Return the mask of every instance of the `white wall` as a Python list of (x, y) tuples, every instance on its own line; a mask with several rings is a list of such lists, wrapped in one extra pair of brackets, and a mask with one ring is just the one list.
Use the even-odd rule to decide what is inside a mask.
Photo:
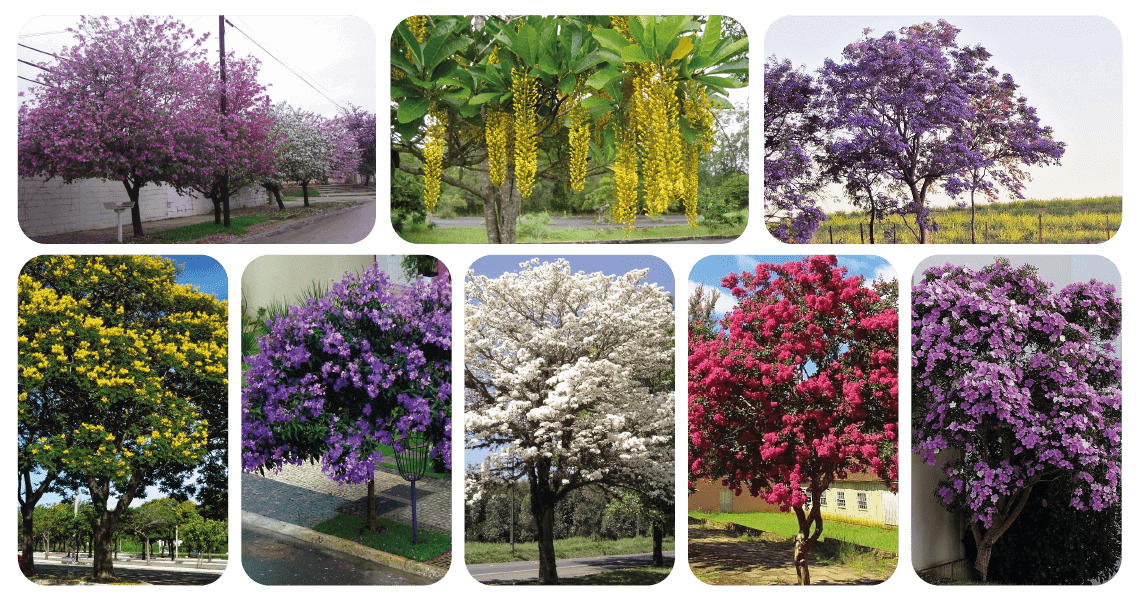
[[(46, 181), (39, 179), (20, 177), (18, 188), (18, 219), (21, 228), (27, 236), (46, 235), (113, 227), (117, 225), (117, 217), (114, 211), (104, 208), (103, 202), (125, 202), (129, 200), (126, 190), (121, 182), (90, 179), (67, 184), (58, 178)], [(207, 199), (180, 195), (171, 187), (150, 184), (141, 188), (139, 200), (143, 222), (154, 221), (176, 217), (213, 214), (213, 203)], [(231, 197), (231, 208), (254, 206), (265, 202), (264, 189), (250, 187)], [(125, 224), (130, 224), (130, 216), (124, 212), (123, 219)]]
[(269, 255), (259, 257), (250, 262), (242, 277), (242, 294), (247, 315), (254, 315), (259, 307), (265, 307), (275, 303), (297, 304), (298, 297), (310, 290), (314, 282), (319, 282), (326, 288), (334, 282), (338, 282), (349, 272), (358, 274), (376, 262), (382, 270), (387, 272), (390, 280), (398, 284), (407, 284), (401, 265), (402, 255), (368, 255), (346, 256), (306, 255)]

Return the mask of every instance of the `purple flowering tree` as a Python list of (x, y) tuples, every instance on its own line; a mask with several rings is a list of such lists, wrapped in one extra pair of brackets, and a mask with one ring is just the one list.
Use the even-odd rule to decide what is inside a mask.
[(359, 154), (359, 163), (356, 170), (363, 178), (363, 183), (367, 185), (371, 177), (375, 176), (376, 162), (376, 114), (367, 111), (361, 107), (349, 104), (349, 108), (343, 111), (342, 116), (347, 129), (356, 143)]
[(865, 29), (863, 38), (843, 49), (843, 63), (826, 59), (820, 75), (829, 109), (828, 128), (836, 132), (836, 139), (829, 145), (829, 153), (882, 161), (886, 174), (898, 182), (910, 198), (900, 211), (915, 215), (919, 243), (926, 243), (926, 231), (934, 228), (926, 202), (929, 191), (956, 179), (984, 162), (972, 146), (970, 124), (976, 115), (971, 98), (980, 91), (985, 62), (991, 56), (983, 47), (959, 47), (955, 40), (959, 30), (942, 19), (935, 25), (925, 23), (886, 33), (882, 38), (869, 37), (870, 29)]
[(359, 276), (349, 274), (322, 297), (314, 298), (272, 321), (269, 332), (259, 340), (260, 354), (247, 357), (242, 409), (242, 460), (245, 471), (263, 470), (320, 459), (324, 473), (339, 483), (369, 483), (368, 528), (375, 529), (372, 480), (376, 463), (382, 461), (381, 445), (390, 445), (399, 450), (409, 436), (422, 435), (433, 443), (429, 455), (449, 468), (451, 457), (451, 292), (449, 278), (423, 279), (402, 287), (389, 281), (387, 274), (374, 265)]
[(814, 163), (809, 153), (821, 146), (824, 120), (819, 101), (821, 90), (811, 76), (793, 67), (789, 59), (781, 61), (772, 55), (765, 63), (764, 80), (764, 183), (765, 219), (775, 237), (786, 242), (808, 243), (824, 216), (816, 204), (822, 181), (814, 171)]
[(1112, 286), (1094, 280), (1072, 284), (1055, 293), (1030, 265), (1015, 268), (1002, 259), (979, 271), (949, 264), (928, 269), (912, 290), (912, 358), (914, 451), (929, 465), (940, 465), (945, 474), (935, 495), (948, 510), (964, 514), (977, 547), (976, 567), (985, 581), (992, 548), (1024, 508), (1034, 486), (1043, 481), (1064, 479), (1072, 483), (1072, 508), (1099, 511), (1120, 502), (1121, 444), (1121, 362), (1112, 343), (1121, 332), (1121, 301)]

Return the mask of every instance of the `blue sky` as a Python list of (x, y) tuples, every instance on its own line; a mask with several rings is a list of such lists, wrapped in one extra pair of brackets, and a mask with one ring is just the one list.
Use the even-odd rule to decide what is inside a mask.
[[(695, 264), (689, 276), (685, 299), (688, 299), (699, 284), (704, 284), (706, 289), (716, 289), (722, 293), (716, 307), (716, 314), (721, 317), (733, 307), (735, 302), (729, 290), (720, 286), (722, 278), (730, 273), (740, 273), (746, 270), (754, 270), (758, 264), (782, 264), (803, 259), (805, 255), (714, 255), (702, 259)], [(883, 258), (872, 255), (839, 255), (837, 259), (840, 266), (847, 268), (849, 275), (861, 275), (869, 282), (880, 276), (887, 280), (898, 278), (893, 266)], [(683, 302), (679, 302), (677, 306), (688, 306)]]
[[(213, 294), (220, 300), (228, 300), (228, 278), (224, 268), (213, 258), (203, 255), (159, 255), (171, 259), (183, 267), (183, 273), (176, 279), (177, 283), (195, 285), (203, 292)], [(165, 496), (152, 486), (145, 490), (142, 495), (131, 503), (136, 507), (148, 500)], [(63, 499), (59, 494), (46, 493), (40, 501), (39, 506), (50, 506), (56, 504)], [(87, 501), (91, 498), (84, 487), (80, 491), (80, 498)]]
[[(642, 255), (581, 255), (573, 256), (537, 255), (541, 262), (553, 262), (560, 258), (566, 259), (574, 272), (581, 271), (588, 273), (602, 272), (607, 275), (622, 275), (636, 269), (649, 269), (645, 281), (662, 287), (670, 294), (676, 294), (674, 274), (668, 264), (658, 257)], [(507, 272), (518, 272), (520, 263), (531, 260), (535, 255), (489, 256), (476, 260), (471, 267), (475, 274), (495, 278)]]
[[(843, 47), (860, 39), (864, 27), (873, 28), (872, 37), (881, 37), (886, 32), (943, 18), (961, 30), (957, 38), (958, 45), (981, 45), (993, 55), (989, 64), (1012, 76), (1031, 106), (1036, 107), (1042, 124), (1054, 128), (1054, 138), (1067, 144), (1060, 166), (1030, 169), (1033, 180), (1026, 185), (1024, 196), (1032, 199), (1077, 198), (1122, 194), (1123, 185), (1123, 50), (1121, 34), (1112, 22), (1102, 17), (992, 17), (882, 16), (878, 17), (785, 17), (774, 22), (764, 34), (764, 57), (787, 59), (814, 74), (827, 57), (840, 62)], [(932, 199), (941, 206), (952, 203), (946, 195)], [(825, 211), (842, 205), (834, 202), (825, 204)], [(831, 189), (832, 196), (842, 197), (842, 189)]]

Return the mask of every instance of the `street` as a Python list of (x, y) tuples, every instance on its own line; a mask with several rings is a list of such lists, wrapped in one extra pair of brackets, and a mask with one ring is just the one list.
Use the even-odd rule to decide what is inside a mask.
[[(115, 573), (117, 577), (127, 581), (143, 582), (154, 585), (204, 585), (212, 583), (221, 576), (222, 570), (208, 570), (189, 567), (170, 568), (156, 567), (162, 560), (154, 560), (151, 567), (115, 564)], [(37, 560), (36, 570), (39, 577), (76, 579), (91, 576), (92, 570), (90, 563), (77, 565), (64, 565), (54, 562), (47, 563)], [(193, 560), (188, 565), (194, 565)]]
[(299, 224), (287, 223), (275, 228), (272, 232), (250, 236), (240, 242), (259, 244), (351, 244), (363, 240), (373, 229), (376, 219), (376, 197), (374, 193), (365, 196), (339, 195), (339, 199), (357, 201), (356, 206)]
[[(622, 555), (585, 558), (560, 559), (556, 561), (559, 578), (589, 575), (615, 569), (648, 566), (653, 558), (651, 552), (642, 554)], [(469, 572), (477, 581), (488, 584), (500, 582), (534, 579), (538, 579), (538, 561), (523, 561), (488, 564), (472, 564), (467, 566)], [(664, 551), (665, 558), (675, 558), (675, 551)]]

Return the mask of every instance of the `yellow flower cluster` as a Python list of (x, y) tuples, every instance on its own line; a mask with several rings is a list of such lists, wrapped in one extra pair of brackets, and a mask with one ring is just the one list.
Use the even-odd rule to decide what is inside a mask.
[[(129, 475), (138, 456), (187, 464), (200, 460), (206, 443), (206, 425), (198, 422), (193, 401), (170, 387), (170, 374), (180, 373), (202, 385), (226, 386), (228, 329), (227, 304), (194, 288), (176, 284), (176, 265), (168, 259), (141, 256), (90, 257), (38, 257), (30, 261), (19, 278), (19, 356), (21, 389), (38, 390), (63, 383), (77, 391), (74, 402), (88, 404), (94, 419), (75, 428), (28, 445), (27, 451), (45, 466), (114, 478)], [(23, 391), (18, 398), (21, 420), (28, 414), (29, 393)], [(162, 440), (146, 438), (146, 434), (165, 430)], [(158, 429), (159, 418), (169, 424)]]
[(522, 198), (526, 199), (531, 195), (537, 170), (536, 110), (537, 96), (537, 82), (527, 74), (525, 70), (512, 69), (512, 87), (514, 107), (515, 163), (516, 184)]
[(572, 189), (576, 192), (583, 192), (590, 136), (589, 119), (589, 111), (581, 105), (580, 97), (577, 97), (570, 111), (569, 119), (570, 123), (569, 134), (570, 152), (570, 181)]
[(427, 130), (424, 142), (424, 197), (425, 205), (429, 214), (433, 211), (439, 199), (443, 160), (446, 149), (446, 129), (447, 111), (433, 103), (427, 119)]
[(640, 76), (635, 79), (639, 110), (637, 124), (643, 155), (643, 172), (646, 203), (650, 214), (659, 214), (666, 211), (670, 201), (684, 197), (684, 182), (679, 176), (684, 142), (680, 133), (673, 70), (643, 63)]
[[(621, 173), (623, 181), (617, 184), (613, 221), (631, 228), (636, 212), (637, 196), (629, 190), (637, 190), (639, 176), (648, 214), (659, 214), (667, 210), (670, 203), (683, 201), (690, 226), (696, 226), (699, 157), (712, 149), (715, 112), (704, 87), (694, 80), (679, 82), (675, 67), (650, 63), (626, 63), (622, 102), (624, 109), (618, 135), (626, 142), (619, 142), (616, 174)], [(681, 132), (683, 121), (700, 137), (690, 144)], [(615, 29), (628, 28), (628, 22), (616, 17), (612, 19)], [(636, 154), (636, 159), (623, 156), (623, 152)]]
[(422, 15), (415, 16), (411, 16), (406, 19), (406, 22), (409, 29), (413, 34), (418, 42), (423, 43), (426, 37), (426, 33), (427, 17)]
[(635, 43), (630, 32), (628, 16), (611, 16), (611, 27), (617, 31), (630, 43)]
[(637, 156), (636, 143), (630, 130), (621, 133), (616, 146), (616, 158), (613, 166), (616, 196), (612, 211), (614, 223), (624, 224), (627, 232), (631, 230), (636, 216), (638, 189)]
[(485, 114), (485, 133), (488, 152), (490, 179), (494, 185), (499, 186), (503, 183), (509, 158), (509, 148), (512, 124), (512, 117), (507, 113), (496, 108), (488, 107)]

